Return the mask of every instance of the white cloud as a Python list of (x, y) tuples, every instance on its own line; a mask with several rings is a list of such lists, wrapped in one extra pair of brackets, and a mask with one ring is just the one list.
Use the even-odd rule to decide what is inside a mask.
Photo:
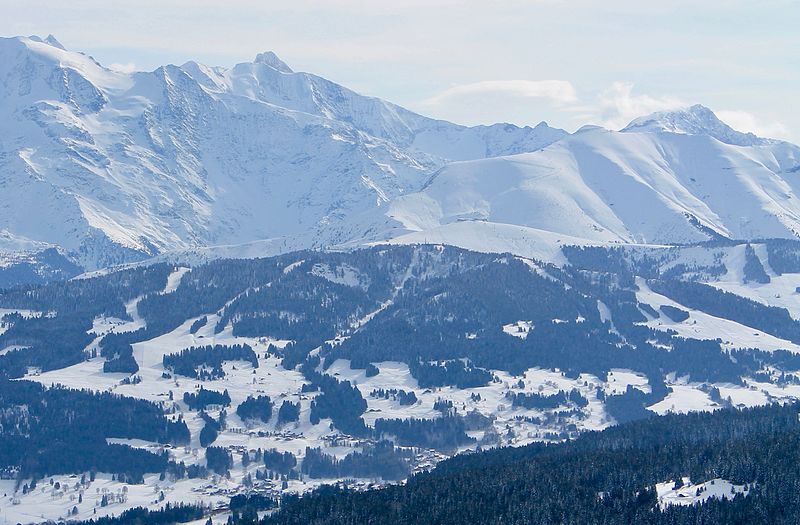
[(520, 124), (532, 124), (544, 118), (558, 125), (569, 121), (576, 129), (585, 124), (596, 124), (611, 129), (621, 129), (634, 119), (654, 112), (675, 109), (692, 105), (678, 97), (663, 95), (656, 96), (635, 93), (633, 83), (615, 82), (600, 92), (579, 97), (576, 88), (569, 80), (491, 80), (453, 86), (421, 102), (418, 109), (427, 114), (465, 124), (489, 123), (505, 121)]
[(108, 67), (112, 70), (123, 73), (132, 73), (137, 71), (137, 67), (132, 61), (127, 63), (111, 63)]
[(716, 112), (717, 116), (724, 122), (738, 131), (747, 132), (751, 132), (761, 137), (776, 138), (789, 138), (790, 134), (788, 129), (785, 125), (778, 121), (766, 122), (749, 112), (740, 110), (721, 110)]
[(500, 95), (508, 97), (533, 98), (544, 98), (559, 104), (573, 103), (577, 101), (577, 96), (573, 86), (569, 81), (557, 80), (489, 80), (459, 85), (445, 90), (422, 102), (425, 106), (438, 106), (458, 99)]
[(489, 124), (505, 122), (521, 125), (531, 125), (558, 114), (578, 101), (575, 88), (569, 81), (559, 80), (487, 80), (453, 86), (425, 99), (410, 105), (414, 110), (426, 115), (466, 125)]
[(597, 107), (593, 110), (594, 115), (593, 119), (599, 124), (610, 129), (618, 129), (622, 128), (635, 118), (655, 112), (669, 110), (691, 105), (677, 97), (667, 96), (638, 95), (633, 93), (634, 84), (623, 82), (614, 82), (609, 88), (599, 94)]

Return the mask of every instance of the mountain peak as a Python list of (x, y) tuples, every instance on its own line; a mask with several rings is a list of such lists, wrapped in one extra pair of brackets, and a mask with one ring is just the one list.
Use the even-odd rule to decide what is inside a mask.
[(280, 72), (285, 73), (293, 73), (293, 70), (272, 51), (266, 51), (268, 52), (259, 53), (256, 57), (254, 62), (267, 65)]
[(46, 44), (66, 52), (65, 48), (52, 34), (48, 34), (46, 38), (42, 38), (37, 35), (32, 35), (28, 37), (28, 40), (35, 42)]
[(661, 132), (691, 135), (705, 135), (710, 136), (724, 143), (740, 146), (749, 146), (769, 144), (775, 142), (769, 139), (763, 139), (751, 133), (743, 133), (735, 130), (720, 120), (712, 110), (700, 104), (696, 104), (691, 106), (679, 109), (656, 112), (646, 116), (636, 118), (620, 131), (625, 132)]
[(677, 109), (656, 112), (646, 116), (639, 117), (630, 122), (622, 131), (643, 130), (690, 134), (704, 134), (710, 129), (725, 125), (709, 108), (700, 104), (696, 104), (691, 106)]
[(62, 50), (66, 50), (66, 49), (52, 34), (48, 34), (48, 36), (42, 41), (54, 47), (58, 48)]

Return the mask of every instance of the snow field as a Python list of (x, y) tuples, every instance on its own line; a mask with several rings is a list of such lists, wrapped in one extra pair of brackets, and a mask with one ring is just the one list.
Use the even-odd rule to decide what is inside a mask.
[(672, 505), (686, 506), (704, 502), (710, 498), (723, 499), (731, 499), (739, 495), (747, 496), (750, 490), (743, 485), (736, 485), (726, 480), (718, 478), (705, 482), (693, 484), (688, 477), (684, 477), (681, 482), (681, 487), (675, 488), (675, 481), (667, 481), (655, 484), (659, 506), (662, 510)]

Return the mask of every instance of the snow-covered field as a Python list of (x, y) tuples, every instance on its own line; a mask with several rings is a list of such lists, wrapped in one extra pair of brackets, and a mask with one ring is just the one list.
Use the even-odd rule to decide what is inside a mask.
[(689, 318), (684, 321), (676, 322), (663, 315), (656, 319), (651, 319), (645, 324), (655, 329), (665, 331), (674, 331), (679, 335), (687, 338), (712, 340), (721, 339), (723, 347), (727, 349), (750, 348), (757, 348), (768, 351), (781, 349), (800, 354), (800, 346), (790, 341), (773, 336), (762, 331), (727, 319), (713, 316), (704, 312), (692, 309), (687, 307), (651, 290), (643, 278), (637, 278), (636, 282), (638, 289), (636, 296), (639, 302), (650, 305), (657, 310), (661, 306), (666, 305), (676, 307), (689, 312)]
[(750, 489), (744, 485), (736, 485), (726, 480), (718, 478), (700, 483), (692, 483), (688, 477), (684, 477), (679, 484), (674, 481), (667, 481), (656, 484), (656, 490), (659, 507), (664, 509), (672, 505), (691, 505), (703, 502), (711, 498), (722, 499), (732, 499), (737, 496), (747, 497)]
[(769, 283), (744, 282), (744, 276), (742, 270), (745, 260), (745, 245), (734, 246), (727, 251), (723, 262), (728, 270), (725, 275), (708, 283), (724, 290), (766, 305), (779, 307), (787, 309), (794, 319), (800, 319), (800, 295), (797, 291), (800, 286), (800, 274), (789, 273), (778, 276), (770, 266), (765, 246), (761, 244), (753, 244), (754, 251), (770, 279)]

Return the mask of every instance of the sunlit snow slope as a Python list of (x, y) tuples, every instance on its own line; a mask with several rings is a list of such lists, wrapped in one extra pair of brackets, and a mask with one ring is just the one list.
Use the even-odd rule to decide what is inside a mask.
[(260, 53), (252, 63), (241, 63), (229, 69), (193, 63), (163, 66), (152, 72), (121, 73), (110, 70), (86, 55), (65, 50), (54, 38), (0, 38), (0, 229), (6, 236), (59, 246), (88, 269), (174, 250), (272, 239), (280, 247), (283, 238), (294, 242), (286, 248), (331, 245), (352, 234), (344, 225), (353, 213), (381, 207), (398, 195), (417, 190), (444, 162), (537, 150), (567, 134), (543, 123), (534, 128), (505, 125), (466, 127), (426, 118), (376, 98), (364, 96), (308, 73), (295, 73), (272, 53)]
[[(602, 242), (683, 243), (722, 237), (737, 239), (770, 238), (793, 238), (800, 234), (800, 203), (798, 199), (800, 147), (736, 132), (717, 119), (709, 109), (695, 105), (687, 110), (657, 114), (637, 120), (620, 133), (590, 126), (537, 152), (450, 164), (437, 173), (421, 192), (399, 197), (390, 206), (387, 215), (402, 225), (401, 230), (413, 232), (438, 231), (437, 242), (448, 242), (442, 230), (451, 230), (454, 223), (490, 222), (521, 226)], [(463, 225), (454, 237), (464, 237)]]

